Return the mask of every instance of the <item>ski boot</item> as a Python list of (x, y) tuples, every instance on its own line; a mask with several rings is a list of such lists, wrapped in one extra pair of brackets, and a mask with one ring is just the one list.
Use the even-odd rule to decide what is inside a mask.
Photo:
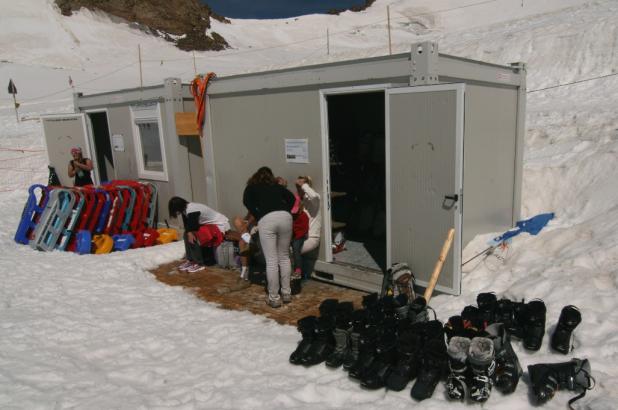
[(360, 333), (365, 329), (366, 311), (363, 309), (359, 310), (355, 310), (352, 314), (352, 329), (350, 333), (350, 337), (349, 344), (350, 347), (345, 356), (343, 362), (343, 366), (344, 370), (348, 371), (354, 364), (358, 360), (359, 352), (359, 347)]
[(431, 397), (438, 383), (445, 373), (448, 366), (448, 358), (446, 350), (446, 346), (443, 337), (441, 338), (436, 338), (426, 341), (422, 350), (421, 366), (414, 384), (411, 390), (410, 394), (413, 399), (420, 401)]
[(352, 325), (351, 318), (353, 307), (352, 302), (342, 302), (337, 306), (336, 319), (336, 326), (333, 332), (333, 337), (335, 341), (334, 351), (330, 354), (326, 360), (326, 366), (333, 368), (336, 368), (342, 365), (345, 358), (349, 354), (350, 344), (350, 334), (352, 330)]
[(494, 292), (490, 292), (488, 293), (479, 293), (477, 296), (477, 305), (479, 310), (479, 314), (480, 318), (483, 323), (483, 328), (490, 324), (495, 322), (495, 311), (497, 302), (497, 298)]
[(484, 330), (484, 323), (480, 311), (477, 307), (472, 305), (468, 305), (462, 310), (461, 315), (463, 325), (465, 329), (470, 329), (477, 332)]
[(484, 336), (486, 332), (479, 332), (476, 328), (470, 327), (464, 327), (464, 322), (461, 316), (457, 315), (450, 317), (444, 326), (444, 330), (447, 338), (447, 344), (451, 339), (452, 337), (457, 336), (464, 337), (470, 339), (479, 336)]
[(482, 403), (487, 401), (491, 394), (492, 387), (495, 368), (494, 349), (494, 345), (491, 339), (483, 337), (475, 337), (470, 344), (468, 358), (472, 373), (472, 377), (470, 387), (470, 397), (472, 401)]
[(573, 333), (574, 329), (578, 326), (582, 319), (581, 314), (578, 308), (572, 305), (564, 307), (561, 312), (558, 323), (551, 339), (551, 347), (560, 353), (567, 354), (572, 350)]
[(447, 350), (450, 372), (446, 382), (446, 391), (449, 399), (454, 400), (464, 401), (467, 396), (469, 389), (468, 385), (469, 375), (467, 363), (468, 351), (470, 346), (471, 340), (467, 338), (458, 336), (454, 336), (450, 339)]
[(298, 320), (297, 327), (302, 336), (302, 339), (299, 343), (295, 351), (291, 355), (289, 359), (291, 364), (299, 365), (303, 363), (303, 358), (306, 356), (310, 349), (314, 339), (315, 329), (317, 318), (316, 316), (308, 316)]
[(512, 347), (509, 334), (503, 323), (494, 323), (485, 329), (494, 343), (495, 359), (496, 363), (495, 378), (495, 386), (502, 394), (509, 394), (515, 391), (523, 372), (519, 360)]
[(590, 362), (586, 359), (575, 358), (568, 362), (549, 364), (537, 364), (528, 366), (528, 370), (533, 390), (538, 403), (542, 404), (550, 400), (554, 395), (557, 390), (566, 389), (573, 391), (581, 391), (580, 394), (569, 400), (569, 407), (571, 408), (572, 403), (584, 397), (587, 390), (591, 390), (594, 387), (595, 381), (591, 374)]
[(408, 383), (416, 377), (419, 365), (420, 353), (423, 343), (422, 338), (424, 323), (420, 322), (412, 325), (409, 329), (400, 331), (397, 342), (397, 359), (386, 379), (385, 383), (387, 388), (394, 391), (401, 391), (406, 387)]
[(314, 338), (308, 353), (302, 357), (302, 364), (306, 366), (312, 366), (324, 362), (334, 349), (335, 342), (333, 336), (333, 331), (335, 327), (335, 314), (338, 304), (337, 299), (326, 299), (319, 306), (320, 316), (317, 320), (314, 333)]
[(364, 330), (360, 335), (358, 343), (358, 357), (354, 364), (349, 367), (348, 374), (350, 378), (360, 380), (362, 375), (369, 369), (376, 357), (376, 345), (379, 335), (379, 331), (376, 325), (372, 325), (364, 329)]
[(526, 305), (525, 312), (523, 345), (527, 350), (537, 351), (540, 349), (545, 332), (546, 314), (546, 307), (543, 301), (539, 299), (528, 302)]
[(375, 352), (376, 356), (371, 365), (360, 377), (362, 387), (373, 390), (384, 387), (387, 378), (391, 371), (397, 357), (397, 336), (393, 327), (385, 329), (377, 344)]

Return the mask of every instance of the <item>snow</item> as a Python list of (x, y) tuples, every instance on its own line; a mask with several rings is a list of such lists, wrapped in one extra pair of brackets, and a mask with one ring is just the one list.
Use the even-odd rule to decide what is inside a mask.
[[(340, 370), (332, 371), (321, 365), (309, 368), (291, 366), (287, 360), (301, 335), (294, 329), (248, 313), (221, 310), (183, 290), (157, 282), (147, 269), (182, 257), (182, 245), (174, 244), (107, 255), (78, 256), (70, 253), (39, 253), (12, 241), (29, 185), (48, 180), (41, 125), (35, 119), (39, 114), (73, 111), (68, 76), (72, 76), (78, 92), (91, 93), (139, 85), (137, 45), (141, 46), (144, 63), (144, 84), (160, 84), (164, 77), (181, 76), (186, 82), (194, 75), (192, 55), (98, 13), (83, 10), (69, 18), (59, 15), (51, 0), (0, 1), (3, 11), (0, 17), (0, 77), (6, 84), (11, 77), (18, 86), (21, 116), (35, 120), (16, 122), (10, 95), (0, 94), (0, 273), (0, 407), (10, 409), (41, 409), (348, 408), (450, 408), (440, 384), (430, 401), (413, 403), (408, 389), (401, 392), (363, 391)], [(394, 52), (407, 52), (410, 43), (422, 40), (438, 40), (441, 52), (501, 64), (522, 60), (528, 64), (528, 94), (522, 214), (525, 218), (543, 212), (556, 212), (556, 218), (537, 236), (519, 235), (507, 250), (465, 265), (462, 297), (438, 295), (430, 303), (443, 321), (475, 301), (478, 292), (490, 291), (515, 299), (543, 299), (548, 307), (546, 337), (539, 353), (526, 352), (518, 341), (513, 344), (522, 364), (565, 361), (572, 357), (589, 358), (598, 386), (577, 403), (579, 408), (614, 409), (618, 400), (618, 204), (618, 121), (615, 113), (618, 91), (618, 3), (614, 0), (583, 1), (551, 0), (541, 2), (510, 0), (467, 2), (468, 8), (455, 0), (379, 0), (367, 11), (336, 16), (314, 15), (282, 20), (233, 20), (229, 26), (213, 21), (213, 28), (231, 42), (231, 51), (195, 53), (199, 72), (214, 71), (221, 75), (387, 54), (386, 5), (390, 6)], [(547, 343), (563, 305), (578, 305), (584, 320), (576, 330), (575, 351), (566, 357), (551, 352)], [(494, 391), (486, 408), (518, 409), (532, 407), (525, 374), (516, 392), (508, 397)], [(464, 261), (481, 251), (493, 234), (477, 237), (464, 249)], [(544, 408), (563, 409), (572, 392), (559, 392)], [(605, 76), (597, 79), (540, 91), (534, 90)], [(330, 55), (326, 55), (326, 26), (330, 33)]]

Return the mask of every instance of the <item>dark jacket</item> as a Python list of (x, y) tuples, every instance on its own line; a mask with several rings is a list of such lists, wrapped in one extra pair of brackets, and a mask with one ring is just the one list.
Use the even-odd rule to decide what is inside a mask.
[(271, 212), (278, 211), (285, 211), (290, 212), (294, 204), (295, 200), (294, 195), (283, 186), (276, 184), (271, 185), (267, 184), (257, 184), (247, 186), (244, 191), (243, 198), (243, 203), (252, 215), (259, 221), (265, 215)]

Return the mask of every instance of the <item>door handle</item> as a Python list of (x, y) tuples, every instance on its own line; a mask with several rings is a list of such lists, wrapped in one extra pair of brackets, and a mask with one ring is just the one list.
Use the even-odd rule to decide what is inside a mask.
[(446, 200), (451, 200), (455, 202), (457, 202), (459, 198), (458, 194), (453, 194), (455, 195), (445, 195), (444, 198)]

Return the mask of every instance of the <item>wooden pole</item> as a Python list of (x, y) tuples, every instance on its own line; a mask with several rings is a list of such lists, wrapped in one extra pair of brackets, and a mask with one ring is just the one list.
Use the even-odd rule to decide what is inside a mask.
[(387, 6), (387, 19), (388, 35), (389, 51), (389, 55), (392, 55), (392, 50), (391, 33), (390, 14), (390, 6)]
[(331, 54), (330, 53), (329, 36), (329, 30), (327, 27), (327, 55)]
[(138, 44), (138, 53), (139, 65), (140, 83), (140, 88), (144, 87), (143, 86), (142, 66), (141, 50), (141, 46), (142, 45)]
[(428, 304), (431, 297), (442, 269), (442, 267), (447, 256), (454, 238), (455, 229), (451, 228), (448, 233), (447, 238), (444, 243), (437, 262), (432, 273), (428, 286), (425, 291), (424, 297)]
[(193, 57), (194, 73), (196, 77), (197, 75), (196, 60), (195, 56), (195, 52), (193, 51), (192, 50)]

